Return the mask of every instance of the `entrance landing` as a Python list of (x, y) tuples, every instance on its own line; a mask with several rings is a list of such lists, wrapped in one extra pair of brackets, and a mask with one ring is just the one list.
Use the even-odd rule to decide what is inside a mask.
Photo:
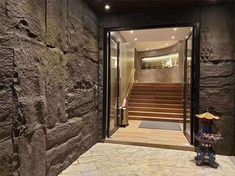
[(106, 139), (105, 142), (108, 143), (124, 144), (151, 147), (163, 148), (170, 149), (180, 150), (195, 151), (194, 146), (190, 145), (188, 141), (184, 135), (182, 131), (167, 130), (157, 129), (153, 129), (139, 128), (141, 121), (135, 120), (129, 120), (129, 124), (130, 125), (125, 128), (119, 128), (111, 137)]
[(99, 143), (94, 146), (88, 151), (84, 154), (69, 167), (58, 176), (235, 176), (235, 166), (229, 158), (228, 156), (217, 155), (216, 160), (219, 165), (218, 169), (214, 169), (207, 166), (200, 167), (196, 166), (194, 158), (197, 154), (195, 152), (187, 151), (181, 151), (165, 149), (146, 147), (112, 144)]

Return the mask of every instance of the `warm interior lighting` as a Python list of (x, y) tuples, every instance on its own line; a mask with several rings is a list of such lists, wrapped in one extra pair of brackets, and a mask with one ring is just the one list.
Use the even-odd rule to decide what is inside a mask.
[(164, 44), (167, 46), (170, 44), (166, 43)]
[(175, 36), (170, 37), (173, 39), (175, 39)]
[(179, 29), (175, 28), (174, 27), (174, 31), (177, 31)]
[(133, 33), (135, 31), (131, 30), (130, 33)]
[(149, 50), (149, 48), (146, 48), (146, 50)]
[(179, 56), (179, 54), (177, 53), (171, 53), (173, 54), (169, 54), (161, 56), (151, 57), (143, 58), (142, 61), (149, 62), (155, 61), (159, 61), (160, 59), (160, 61), (164, 60), (168, 60), (174, 58), (178, 58)]
[(137, 41), (139, 39), (136, 38), (133, 40)]
[(110, 8), (110, 7), (107, 3), (105, 6), (106, 11), (107, 10), (111, 9)]

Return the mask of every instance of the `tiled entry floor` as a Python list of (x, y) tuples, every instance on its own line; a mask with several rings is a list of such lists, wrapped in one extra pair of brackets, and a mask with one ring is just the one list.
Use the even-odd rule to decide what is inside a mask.
[(129, 120), (129, 124), (130, 125), (125, 128), (119, 128), (111, 137), (106, 139), (105, 142), (110, 143), (127, 144), (131, 145), (146, 146), (164, 148), (185, 150), (194, 151), (194, 147), (190, 145), (183, 133), (183, 131), (166, 130), (160, 129), (154, 129), (138, 128), (141, 122), (142, 121), (134, 120)]
[(98, 143), (89, 150), (89, 151), (84, 154), (68, 168), (59, 175), (62, 176), (235, 176), (235, 166), (229, 157), (225, 156), (217, 155), (217, 161), (220, 166), (216, 169), (211, 168), (207, 166), (200, 167), (196, 166), (194, 159), (196, 152), (165, 149), (146, 147), (135, 146), (115, 144)]

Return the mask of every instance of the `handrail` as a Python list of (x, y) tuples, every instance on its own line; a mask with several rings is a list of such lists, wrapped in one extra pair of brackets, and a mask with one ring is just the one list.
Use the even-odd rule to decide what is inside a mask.
[(126, 106), (130, 95), (131, 90), (133, 86), (134, 81), (134, 77), (136, 70), (135, 68), (131, 74), (131, 78), (130, 76), (128, 88), (125, 94), (124, 99), (122, 106)]

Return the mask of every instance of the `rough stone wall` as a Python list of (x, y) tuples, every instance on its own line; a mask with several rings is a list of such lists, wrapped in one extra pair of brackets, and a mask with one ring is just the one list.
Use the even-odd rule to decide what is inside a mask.
[(233, 54), (234, 44), (234, 38), (232, 24), (231, 24), (233, 19), (232, 12), (233, 11), (231, 7), (220, 7), (213, 7), (202, 9), (201, 16), (201, 38), (200, 69), (200, 112), (203, 112), (207, 110), (217, 115), (221, 116), (221, 118), (217, 125), (222, 134), (224, 138), (214, 147), (218, 153), (226, 154), (230, 155), (232, 152), (235, 138), (234, 133), (235, 125), (234, 127), (235, 116), (234, 112), (235, 106), (234, 104), (235, 100), (235, 59)]
[(98, 135), (100, 136), (99, 141), (102, 141), (104, 137), (103, 130), (103, 112), (103, 95), (104, 97), (103, 88), (103, 80), (104, 82), (103, 75), (103, 66), (104, 68), (103, 61), (103, 51), (104, 53), (103, 46), (104, 42), (103, 41), (103, 28), (102, 24), (100, 24), (99, 29), (99, 40), (98, 44), (99, 48), (99, 66), (98, 71), (99, 69), (98, 87), (98, 96), (99, 100), (98, 107), (98, 114), (99, 122), (98, 127), (99, 131)]
[(98, 88), (97, 90), (99, 72), (98, 63), (98, 22), (93, 12), (83, 3), (79, 0), (0, 0), (0, 98), (0, 176), (7, 176), (11, 175), (18, 176), (56, 176), (84, 152), (97, 142), (100, 131), (98, 115)]
[[(232, 16), (233, 22), (232, 21), (233, 26), (233, 39), (235, 39), (235, 6), (234, 4), (233, 11), (233, 18)], [(235, 40), (233, 40), (233, 58), (235, 58)], [(233, 149), (233, 154), (235, 157), (235, 139), (234, 140)], [(235, 93), (234, 95), (234, 115), (235, 113)], [(234, 139), (235, 138), (235, 120), (234, 118)], [(235, 69), (234, 67), (234, 71), (235, 73)], [(235, 83), (235, 80), (234, 81)]]

